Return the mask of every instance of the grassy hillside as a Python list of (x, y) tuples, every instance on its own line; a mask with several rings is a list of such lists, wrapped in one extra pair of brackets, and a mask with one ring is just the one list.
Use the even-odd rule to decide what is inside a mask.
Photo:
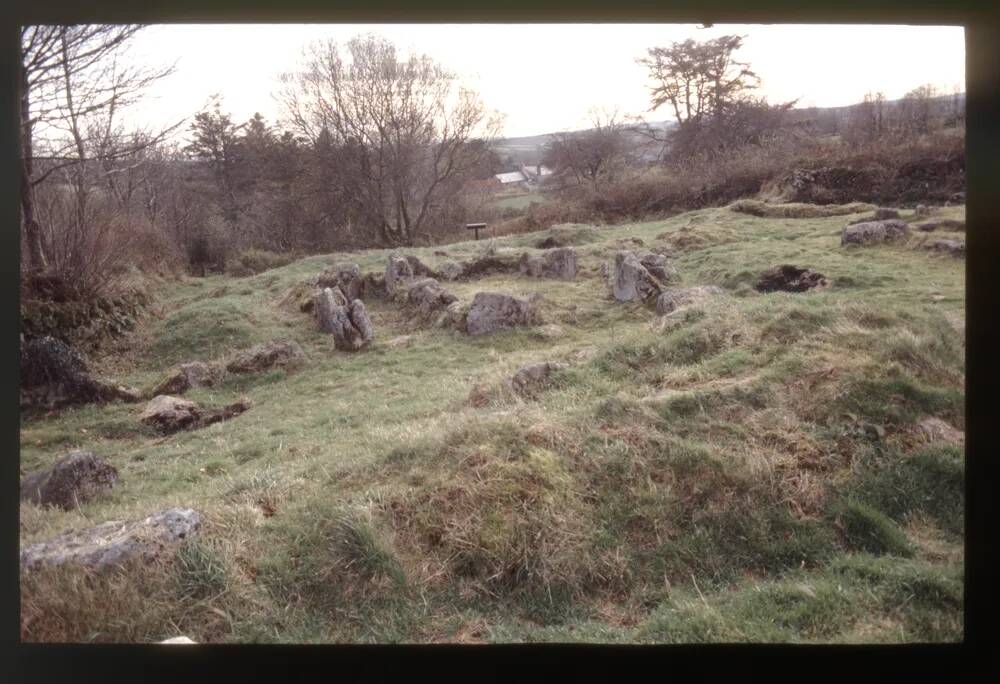
[[(136, 518), (173, 505), (197, 508), (207, 517), (203, 534), (167, 566), (129, 570), (108, 579), (45, 572), (22, 580), (22, 637), (29, 640), (150, 641), (185, 633), (197, 641), (274, 642), (590, 641), (643, 643), (721, 641), (864, 642), (954, 641), (962, 638), (964, 453), (961, 446), (925, 439), (916, 423), (930, 415), (964, 430), (964, 261), (921, 249), (922, 234), (903, 245), (842, 249), (839, 230), (857, 214), (816, 218), (761, 218), (723, 208), (684, 213), (667, 220), (611, 227), (570, 226), (582, 269), (574, 281), (538, 280), (509, 275), (446, 285), (466, 302), (479, 290), (542, 294), (543, 326), (481, 337), (419, 326), (396, 303), (365, 301), (377, 336), (371, 350), (342, 353), (285, 296), (302, 281), (337, 261), (356, 261), (364, 271), (384, 269), (387, 252), (375, 251), (307, 258), (252, 277), (189, 279), (160, 294), (160, 316), (149, 318), (123, 352), (97, 360), (103, 372), (147, 390), (176, 362), (217, 359), (273, 337), (298, 339), (310, 359), (304, 370), (239, 377), (188, 393), (197, 402), (220, 406), (247, 395), (256, 406), (234, 420), (165, 438), (148, 431), (136, 419), (142, 405), (87, 406), (22, 421), (21, 466), (28, 473), (73, 448), (87, 448), (110, 460), (122, 475), (111, 495), (71, 512), (21, 505), (21, 544), (106, 520)], [(646, 249), (671, 250), (684, 285), (717, 284), (727, 293), (660, 318), (638, 305), (618, 305), (607, 296), (599, 267), (638, 238)], [(760, 271), (784, 263), (814, 268), (832, 280), (831, 287), (799, 294), (757, 294), (752, 285)], [(521, 364), (536, 361), (566, 362), (553, 387), (528, 400), (514, 395), (503, 383)], [(522, 251), (552, 231), (496, 239), (494, 247)], [(468, 258), (487, 247), (483, 241), (446, 245), (447, 258)], [(446, 259), (429, 248), (411, 250), (433, 267)], [(964, 207), (951, 207), (938, 215), (964, 219)]]

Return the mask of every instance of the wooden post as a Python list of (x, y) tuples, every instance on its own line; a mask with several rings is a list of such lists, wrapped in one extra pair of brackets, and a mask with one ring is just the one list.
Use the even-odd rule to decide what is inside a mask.
[(479, 236), (479, 230), (487, 227), (487, 223), (471, 223), (466, 225), (466, 229), (474, 231), (475, 238), (478, 242)]

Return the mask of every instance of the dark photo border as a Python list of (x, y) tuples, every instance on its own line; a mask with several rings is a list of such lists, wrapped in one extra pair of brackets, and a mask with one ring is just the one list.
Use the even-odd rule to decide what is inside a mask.
[[(623, 679), (630, 676), (716, 679), (732, 668), (732, 676), (807, 680), (819, 674), (885, 676), (897, 680), (912, 674), (947, 674), (960, 679), (965, 672), (985, 672), (980, 659), (991, 654), (997, 564), (990, 533), (996, 516), (992, 489), (996, 481), (992, 435), (998, 413), (994, 401), (998, 343), (993, 268), (1000, 258), (1000, 13), (985, 1), (885, 0), (805, 3), (786, 0), (572, 1), (542, 0), (480, 4), (444, 0), (416, 3), (394, 0), (311, 1), (215, 0), (95, 0), (91, 2), (15, 0), (15, 7), (3, 10), (2, 90), (3, 229), (0, 234), (4, 363), (0, 365), (5, 445), (0, 475), (3, 541), (0, 673), (14, 673), (7, 681), (60, 682), (165, 679), (175, 682), (196, 673), (219, 680), (283, 682), (314, 671), (321, 679), (349, 681), (411, 677), (418, 673), (437, 679), (454, 674), (470, 681), (491, 681), (529, 675)], [(152, 645), (53, 645), (19, 643), (18, 542), (18, 350), (19, 210), (17, 188), (19, 155), (15, 67), (18, 56), (18, 25), (36, 23), (90, 23), (94, 22), (185, 23), (490, 23), (748, 23), (964, 25), (966, 30), (967, 208), (966, 530), (965, 641), (954, 645), (835, 646), (709, 645), (671, 646), (534, 645), (460, 646), (301, 646), (203, 645), (196, 648), (168, 648)], [(865, 50), (878, 60), (878, 46), (844, 45), (845, 50)]]

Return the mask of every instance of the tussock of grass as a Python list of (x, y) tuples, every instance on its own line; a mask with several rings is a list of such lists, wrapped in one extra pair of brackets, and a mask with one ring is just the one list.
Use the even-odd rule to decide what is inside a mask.
[(873, 507), (861, 502), (849, 499), (835, 507), (835, 514), (849, 545), (855, 549), (876, 554), (887, 553), (903, 557), (910, 557), (914, 552), (904, 533), (889, 517)]
[(273, 543), (258, 565), (258, 580), (279, 600), (345, 616), (356, 626), (380, 606), (398, 603), (407, 588), (407, 577), (390, 539), (379, 529), (366, 508), (313, 501), (286, 511), (268, 531)]
[(179, 547), (174, 567), (179, 596), (197, 600), (209, 599), (220, 595), (226, 591), (229, 584), (228, 569), (216, 551), (203, 541), (191, 540)]
[(423, 552), (437, 558), (452, 576), (474, 580), (491, 592), (572, 586), (581, 573), (579, 550), (586, 528), (578, 495), (574, 494), (571, 478), (559, 455), (539, 447), (529, 446), (507, 451), (501, 442), (492, 444), (467, 443), (460, 458), (450, 458), (443, 471), (427, 482), (390, 500), (387, 507), (395, 528)]
[(104, 573), (85, 573), (70, 567), (47, 568), (21, 577), (21, 640), (33, 642), (147, 642), (176, 634), (164, 634), (165, 617), (170, 613), (167, 570), (158, 565), (142, 567), (136, 566)]
[(865, 373), (846, 378), (838, 389), (836, 396), (824, 398), (815, 418), (819, 422), (828, 424), (842, 420), (845, 415), (862, 418), (874, 423), (898, 425), (912, 424), (922, 415), (934, 415), (956, 419), (964, 415), (964, 396), (961, 388), (933, 385), (917, 378), (897, 366), (868, 368)]
[(851, 484), (848, 491), (852, 497), (878, 509), (898, 522), (905, 523), (916, 514), (927, 514), (943, 529), (960, 536), (964, 528), (964, 464), (961, 450), (952, 446), (939, 445), (922, 449), (909, 456), (894, 454), (865, 468)]

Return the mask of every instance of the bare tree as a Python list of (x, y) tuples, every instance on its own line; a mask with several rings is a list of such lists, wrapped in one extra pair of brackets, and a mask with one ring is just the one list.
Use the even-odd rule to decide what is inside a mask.
[(937, 93), (934, 85), (926, 84), (907, 92), (899, 103), (900, 115), (900, 128), (903, 135), (909, 136), (925, 134), (931, 129), (934, 123), (933, 105)]
[(499, 131), (499, 119), (490, 116), (477, 95), (459, 85), (455, 76), (426, 56), (400, 57), (392, 43), (371, 35), (354, 38), (347, 43), (346, 61), (334, 41), (317, 42), (307, 50), (302, 72), (286, 76), (283, 102), (289, 123), (315, 145), (324, 130), (340, 156), (338, 182), (363, 222), (371, 228), (383, 244), (409, 244), (425, 227), (426, 221), (456, 193), (464, 176), (481, 163), (484, 146), (470, 144), (474, 139), (489, 140)]
[[(21, 50), (19, 68), (19, 89), (21, 132), (21, 197), (22, 223), (27, 249), (27, 271), (44, 269), (49, 263), (52, 250), (35, 210), (35, 195), (37, 187), (59, 171), (73, 190), (75, 207), (70, 215), (72, 233), (84, 233), (88, 228), (88, 207), (94, 175), (104, 162), (125, 158), (163, 138), (175, 127), (169, 127), (154, 135), (138, 137), (125, 144), (116, 128), (116, 115), (135, 100), (148, 85), (172, 72), (172, 67), (159, 70), (124, 65), (123, 52), (132, 38), (142, 27), (135, 25), (75, 25), (71, 26), (27, 26), (21, 28)], [(116, 137), (120, 144), (106, 144)]]
[(863, 144), (872, 142), (885, 136), (890, 131), (884, 94), (880, 92), (875, 93), (867, 92), (861, 102), (852, 106), (849, 110), (841, 132), (843, 139), (850, 144)]
[(624, 166), (630, 151), (630, 143), (626, 133), (633, 128), (625, 122), (617, 111), (605, 111), (591, 110), (592, 128), (584, 131), (558, 133), (553, 135), (545, 150), (543, 162), (554, 169), (556, 173), (572, 175), (578, 183), (585, 181), (595, 185), (601, 180), (613, 178)]
[(757, 87), (759, 79), (746, 63), (736, 61), (732, 54), (742, 46), (743, 36), (728, 35), (702, 42), (690, 39), (674, 43), (669, 47), (655, 47), (647, 49), (648, 57), (641, 58), (636, 62), (647, 67), (654, 84), (651, 88), (651, 109), (655, 110), (668, 103), (680, 125), (699, 121), (723, 112), (746, 92)]
[(753, 98), (750, 93), (759, 86), (760, 80), (747, 63), (735, 60), (734, 53), (742, 46), (743, 36), (727, 35), (703, 42), (688, 40), (673, 43), (670, 47), (654, 47), (647, 50), (648, 56), (636, 61), (648, 68), (653, 84), (650, 95), (651, 111), (669, 103), (677, 122), (677, 127), (661, 140), (654, 129), (647, 127), (644, 132), (651, 138), (669, 143), (672, 156), (683, 158), (704, 152), (712, 154), (741, 145), (758, 144), (775, 133), (782, 124), (784, 115), (793, 106), (795, 101), (770, 106), (764, 98)]

